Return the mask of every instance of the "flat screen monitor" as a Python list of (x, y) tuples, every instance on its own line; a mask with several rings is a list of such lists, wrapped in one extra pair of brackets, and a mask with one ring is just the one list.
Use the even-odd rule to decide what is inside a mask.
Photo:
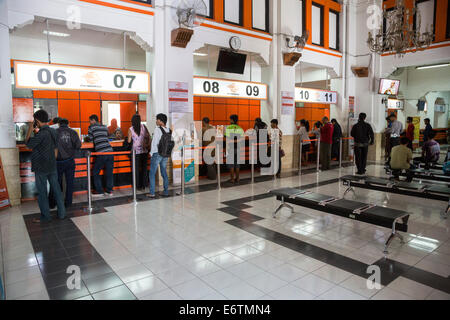
[(381, 79), (380, 78), (379, 93), (378, 91), (379, 94), (388, 95), (397, 95), (399, 91), (400, 81), (401, 80)]
[(245, 69), (246, 59), (247, 55), (225, 50), (220, 50), (218, 60), (217, 67), (217, 71), (230, 73), (243, 74)]

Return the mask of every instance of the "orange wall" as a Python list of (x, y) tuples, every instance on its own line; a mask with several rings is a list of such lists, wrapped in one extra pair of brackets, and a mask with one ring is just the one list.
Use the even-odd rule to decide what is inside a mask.
[[(43, 99), (58, 99), (58, 116), (69, 120), (71, 128), (81, 128), (81, 133), (86, 135), (89, 125), (89, 115), (96, 114), (101, 120), (101, 102), (106, 100), (111, 101), (125, 101), (121, 103), (121, 129), (126, 137), (128, 129), (131, 125), (131, 118), (135, 111), (136, 105), (138, 98), (138, 94), (121, 94), (111, 93), (89, 92), (65, 91), (56, 91), (34, 90), (33, 97)], [(144, 122), (146, 118), (146, 101), (138, 102), (139, 108), (139, 112), (142, 116)]]
[(296, 121), (299, 121), (303, 119), (309, 121), (310, 126), (310, 130), (312, 130), (315, 122), (321, 121), (324, 116), (330, 117), (330, 107), (328, 104), (308, 103), (304, 103), (304, 107), (296, 108)]
[(253, 128), (255, 118), (260, 117), (260, 101), (251, 99), (222, 98), (202, 97), (194, 96), (194, 121), (201, 121), (204, 117), (208, 117), (211, 122), (210, 124), (214, 126), (219, 125), (230, 125), (229, 117), (233, 114), (237, 114), (239, 118), (238, 124), (245, 130)]

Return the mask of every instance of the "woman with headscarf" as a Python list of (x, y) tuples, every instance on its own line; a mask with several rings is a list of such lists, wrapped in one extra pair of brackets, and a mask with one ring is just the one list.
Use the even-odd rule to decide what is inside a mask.
[(117, 118), (116, 120), (115, 118), (111, 120), (111, 124), (108, 128), (108, 130), (109, 138), (113, 140), (122, 140), (124, 137), (123, 133), (120, 127), (118, 127), (118, 125)]

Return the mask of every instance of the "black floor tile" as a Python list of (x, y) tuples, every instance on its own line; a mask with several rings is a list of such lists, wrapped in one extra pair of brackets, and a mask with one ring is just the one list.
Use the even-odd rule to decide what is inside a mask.
[(121, 279), (113, 272), (112, 273), (108, 273), (94, 278), (90, 278), (86, 280), (84, 280), (84, 282), (90, 293), (92, 294), (122, 285), (123, 285), (123, 283)]
[(61, 242), (65, 249), (66, 248), (76, 247), (81, 245), (90, 244), (90, 242), (86, 239), (84, 235), (80, 233), (78, 236), (73, 237), (65, 239), (60, 239)]
[(67, 285), (67, 281), (71, 275), (66, 272), (67, 271), (63, 271), (61, 272), (54, 273), (50, 274), (47, 274), (43, 275), (43, 279), (45, 284), (47, 288), (47, 290), (65, 285)]
[(70, 259), (74, 265), (76, 265), (80, 267), (82, 267), (103, 262), (104, 262), (103, 258), (94, 250), (93, 251), (87, 252), (81, 254), (76, 256), (72, 256)]
[(97, 294), (92, 295), (95, 300), (136, 300), (136, 298), (126, 285), (122, 285), (122, 286), (117, 287), (100, 292), (96, 293)]
[(48, 290), (49, 298), (52, 300), (71, 300), (83, 297), (89, 295), (89, 291), (82, 281), (80, 284), (80, 289), (74, 289), (72, 290), (68, 289), (67, 285), (65, 285), (58, 287), (53, 288)]
[(73, 264), (71, 260), (67, 258), (47, 263), (39, 264), (39, 267), (43, 275), (49, 275), (54, 273), (65, 272), (67, 271), (67, 268)]
[(69, 257), (73, 257), (78, 256), (85, 254), (92, 254), (97, 252), (94, 248), (90, 243), (85, 243), (80, 245), (68, 248), (65, 248), (66, 251)]
[(93, 278), (109, 273), (110, 273), (114, 271), (109, 267), (107, 263), (103, 261), (98, 263), (81, 267), (81, 276), (83, 280), (87, 280), (91, 278)]
[(54, 246), (49, 246), (36, 251), (35, 252), (38, 263), (41, 264), (49, 263), (51, 262), (68, 258), (67, 252), (62, 247)]

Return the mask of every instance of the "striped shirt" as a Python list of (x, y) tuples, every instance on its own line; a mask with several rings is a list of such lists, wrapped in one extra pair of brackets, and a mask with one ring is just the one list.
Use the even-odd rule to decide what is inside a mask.
[(89, 126), (88, 131), (88, 136), (90, 140), (94, 143), (95, 152), (113, 152), (113, 150), (109, 142), (108, 137), (108, 130), (106, 126), (97, 123)]
[(55, 152), (57, 140), (57, 136), (56, 131), (48, 126), (43, 126), (39, 131), (34, 137), (30, 138), (26, 144), (28, 148), (32, 149), (31, 157), (32, 169), (33, 172), (42, 173), (51, 173), (56, 172), (56, 163)]

